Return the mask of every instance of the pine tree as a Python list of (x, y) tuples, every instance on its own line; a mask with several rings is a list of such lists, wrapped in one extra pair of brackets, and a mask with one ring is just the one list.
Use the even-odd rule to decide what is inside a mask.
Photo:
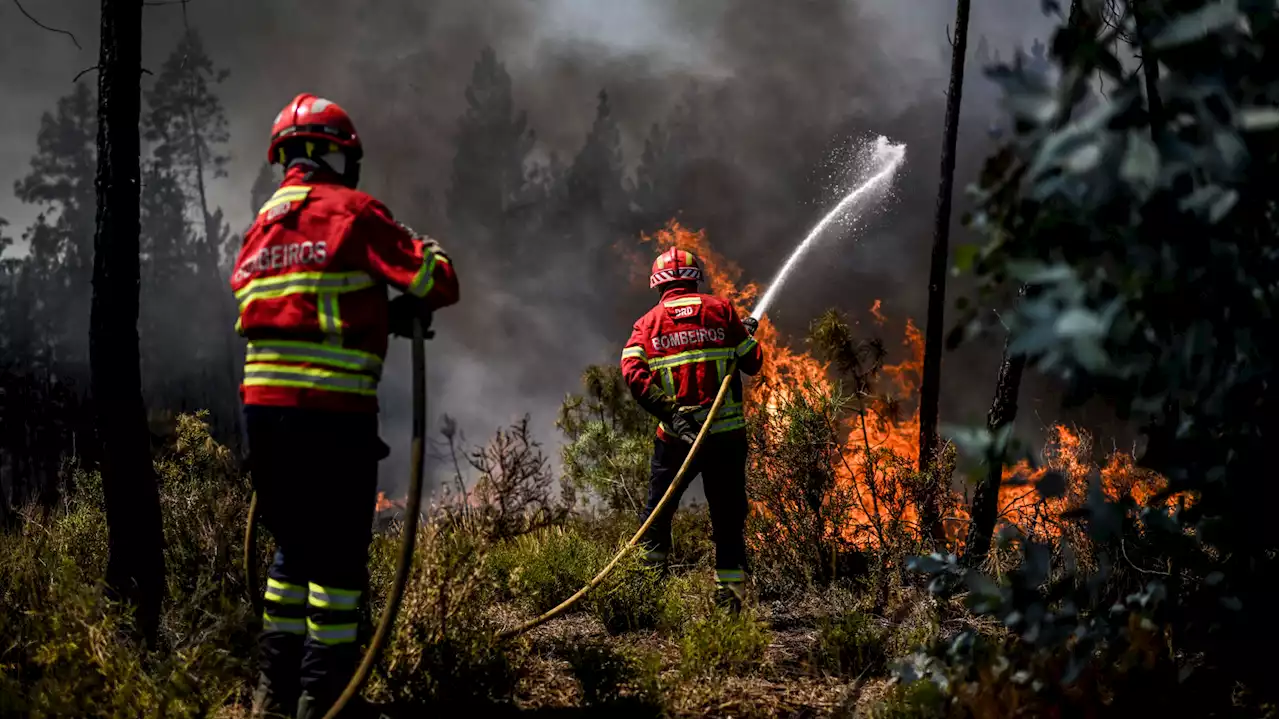
[(158, 161), (174, 169), (198, 210), (209, 258), (217, 257), (221, 252), (217, 242), (223, 233), (209, 207), (206, 188), (206, 172), (215, 178), (226, 176), (226, 165), (229, 159), (224, 149), (230, 135), (225, 110), (213, 88), (227, 77), (228, 71), (215, 69), (196, 30), (188, 29), (165, 62), (146, 96), (148, 110), (144, 119), (145, 138), (154, 143), (152, 150)]
[(467, 107), (459, 123), (449, 191), (446, 195), (446, 206), (452, 234), (478, 247), (486, 247), (497, 241), (502, 244), (497, 255), (513, 259), (519, 248), (510, 246), (520, 238), (512, 236), (517, 225), (511, 219), (532, 203), (525, 167), (527, 157), (534, 144), (534, 133), (528, 129), (526, 114), (515, 110), (510, 76), (492, 48), (485, 48), (474, 66), (470, 82), (465, 93)]
[(635, 179), (631, 186), (631, 202), (635, 210), (634, 231), (646, 232), (660, 227), (683, 210), (686, 198), (682, 197), (682, 187), (689, 167), (706, 155), (706, 144), (697, 124), (695, 113), (695, 97), (691, 91), (673, 110), (663, 126), (655, 123), (648, 134), (636, 171)]
[(137, 324), (139, 315), (140, 151), (139, 147), (142, 2), (122, 0), (103, 0), (101, 6), (98, 112), (95, 231), (93, 237), (93, 285), (90, 328), (91, 383), (98, 436), (104, 449), (101, 471), (108, 530), (107, 584), (118, 596), (135, 606), (138, 625), (147, 640), (156, 640), (165, 587), (164, 538), (157, 480), (152, 465), (142, 392)]
[[(970, 4), (970, 0), (957, 0), (951, 69), (944, 124), (944, 139), (940, 162), (940, 180), (937, 200), (928, 289), (928, 307), (920, 399), (919, 470), (932, 470), (938, 446), (939, 403), (946, 277), (949, 263), (949, 237), (957, 139), (963, 84)], [(940, 548), (946, 540), (939, 504), (942, 481), (940, 477), (920, 500), (921, 522), (936, 546)]]
[[(217, 69), (204, 48), (198, 32), (188, 27), (146, 93), (147, 109), (143, 122), (144, 136), (151, 142), (155, 161), (178, 181), (197, 217), (202, 241), (197, 242), (199, 271), (194, 279), (205, 295), (203, 301), (186, 306), (186, 319), (190, 324), (207, 328), (187, 346), (196, 355), (185, 367), (189, 377), (221, 378), (211, 387), (198, 383), (214, 398), (234, 396), (239, 374), (239, 354), (232, 330), (236, 313), (225, 284), (233, 241), (221, 209), (210, 209), (206, 180), (226, 176), (228, 125), (225, 110), (213, 88), (227, 78), (228, 71)], [(232, 432), (239, 418), (232, 401), (212, 405), (214, 427), (222, 437)], [(173, 237), (171, 241), (182, 241), (188, 237)]]
[(58, 101), (55, 112), (42, 115), (30, 172), (15, 183), (15, 194), (21, 201), (43, 207), (35, 223), (24, 233), (30, 249), (23, 267), (22, 283), (29, 288), (36, 300), (31, 318), (44, 365), (56, 364), (75, 375), (87, 368), (89, 304), (91, 291), (95, 202), (94, 186), (97, 125), (94, 96), (86, 84), (77, 84), (71, 93)]
[(623, 161), (621, 151), (621, 134), (606, 91), (599, 92), (596, 116), (583, 148), (578, 153), (568, 171), (565, 188), (567, 205), (575, 212), (592, 216), (612, 225), (624, 216), (628, 208), (623, 183)]

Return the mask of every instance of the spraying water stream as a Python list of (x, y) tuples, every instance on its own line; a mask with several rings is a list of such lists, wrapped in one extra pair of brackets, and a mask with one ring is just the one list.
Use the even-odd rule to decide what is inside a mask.
[(777, 293), (801, 258), (824, 233), (831, 224), (845, 217), (855, 218), (869, 206), (869, 200), (880, 198), (891, 186), (893, 178), (905, 158), (906, 144), (892, 144), (887, 138), (880, 136), (871, 149), (870, 166), (874, 173), (842, 199), (813, 227), (805, 238), (792, 252), (751, 313), (752, 317), (758, 320), (764, 316)]

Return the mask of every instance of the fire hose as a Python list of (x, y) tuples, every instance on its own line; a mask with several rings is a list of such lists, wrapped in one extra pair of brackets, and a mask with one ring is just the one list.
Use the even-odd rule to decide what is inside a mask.
[[(360, 665), (342, 693), (325, 715), (323, 719), (335, 719), (351, 700), (359, 694), (370, 675), (391, 633), (411, 570), (411, 561), (414, 553), (422, 488), (426, 423), (425, 340), (426, 334), (420, 320), (414, 318), (411, 343), (412, 361), (412, 390), (413, 394), (410, 481), (401, 536), (399, 556), (393, 582), (378, 624)], [(251, 498), (244, 542), (243, 567), (255, 614), (260, 614), (260, 600), (257, 589), (257, 572), (254, 566), (258, 512), (257, 492)]]
[(686, 456), (678, 472), (653, 510), (632, 537), (598, 574), (574, 594), (545, 613), (518, 626), (499, 633), (497, 638), (504, 640), (516, 637), (554, 618), (570, 608), (604, 580), (621, 560), (639, 541), (662, 511), (684, 481), (685, 477), (727, 395), (736, 371), (736, 362), (731, 362), (708, 414), (689, 452)]

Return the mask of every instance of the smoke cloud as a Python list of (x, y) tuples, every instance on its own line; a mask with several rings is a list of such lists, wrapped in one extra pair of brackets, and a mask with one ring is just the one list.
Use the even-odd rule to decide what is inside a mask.
[[(409, 0), (357, 3), (335, 0), (193, 0), (184, 10), (216, 63), (231, 73), (217, 91), (228, 109), (232, 141), (229, 175), (211, 183), (211, 201), (224, 209), (237, 231), (251, 220), (249, 189), (263, 162), (270, 119), (296, 92), (311, 91), (338, 101), (351, 113), (366, 139), (365, 187), (417, 229), (439, 237), (447, 249), (469, 241), (450, 235), (444, 208), (455, 134), (473, 64), (488, 45), (511, 73), (516, 106), (528, 112), (539, 155), (571, 160), (592, 124), (599, 89), (608, 90), (628, 166), (635, 165), (649, 130), (682, 103), (697, 107), (701, 130), (713, 140), (687, 188), (689, 215), (708, 228), (713, 246), (743, 267), (747, 278), (764, 283), (830, 200), (831, 157), (855, 137), (878, 133), (908, 145), (907, 165), (898, 176), (895, 206), (863, 227), (859, 239), (815, 257), (771, 311), (784, 334), (801, 337), (811, 317), (833, 305), (859, 316), (879, 297), (890, 319), (922, 318), (950, 49), (947, 33), (955, 5), (941, 0), (894, 1), (658, 0), (652, 2)], [(499, 278), (481, 261), (460, 265), (463, 304), (440, 313), (429, 352), (431, 416), (454, 415), (473, 442), (529, 412), (537, 438), (555, 444), (554, 416), (565, 393), (577, 390), (579, 373), (587, 364), (614, 362), (633, 321), (653, 298), (630, 290), (609, 306), (607, 328), (574, 312), (617, 290), (563, 266), (529, 268), (529, 275)], [(29, 7), (46, 24), (73, 31), (83, 47), (33, 26), (7, 3), (0, 3), (0, 77), (7, 101), (0, 106), (0, 188), (25, 173), (40, 115), (69, 91), (72, 76), (96, 62), (97, 3), (49, 0)], [(1027, 0), (1000, 0), (974, 4), (969, 47), (982, 40), (1004, 56), (1049, 34), (1052, 22)], [(993, 346), (945, 358), (943, 420), (972, 421), (989, 403), (1000, 349)], [(396, 485), (405, 468), (409, 413), (407, 344), (393, 341), (382, 392), (384, 435), (395, 453), (383, 466), (384, 484)], [(994, 95), (969, 61), (957, 185), (963, 187), (989, 149), (985, 130), (995, 114)], [(144, 67), (158, 68), (183, 30), (183, 5), (146, 7)], [(0, 213), (18, 229), (30, 223), (36, 211), (2, 192)], [(1027, 386), (1023, 395), (1048, 396), (1048, 388)], [(543, 237), (550, 252), (573, 251)]]

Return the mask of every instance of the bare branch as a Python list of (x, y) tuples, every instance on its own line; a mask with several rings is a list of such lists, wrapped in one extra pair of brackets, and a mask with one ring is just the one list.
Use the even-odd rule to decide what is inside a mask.
[(71, 32), (57, 28), (51, 27), (42, 23), (34, 17), (24, 8), (19, 0), (13, 0), (14, 5), (19, 9), (21, 13), (37, 26), (45, 30), (56, 33), (67, 35), (72, 41), (78, 49), (83, 49), (75, 36)]
[(99, 65), (95, 65), (89, 67), (82, 70), (73, 77), (72, 84), (76, 83), (82, 76), (89, 72), (100, 69)]

